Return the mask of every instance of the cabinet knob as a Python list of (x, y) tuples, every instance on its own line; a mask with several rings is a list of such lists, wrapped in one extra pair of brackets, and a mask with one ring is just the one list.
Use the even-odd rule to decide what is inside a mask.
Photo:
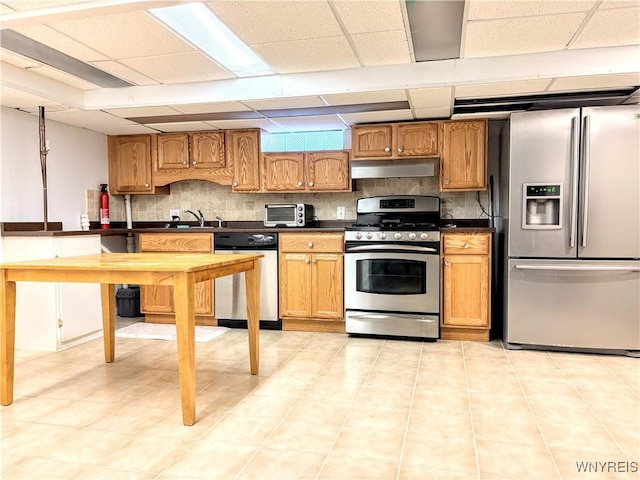
[(305, 264), (309, 264), (310, 262), (309, 258), (305, 258)]
[[(198, 162), (197, 161), (193, 161), (193, 164), (194, 166), (197, 165)], [(185, 161), (184, 163), (186, 164), (188, 162)]]
[(313, 246), (313, 242), (309, 242), (308, 245), (309, 248), (312, 248)]
[(444, 262), (445, 266), (450, 266), (451, 264), (452, 263), (448, 260), (445, 260)]
[[(187, 165), (189, 163), (185, 160), (181, 163), (183, 163), (183, 165)], [(195, 165), (195, 162), (194, 163)]]
[(315, 264), (316, 263), (316, 259), (314, 257), (311, 261), (312, 264)]
[(310, 182), (307, 184), (311, 187), (313, 187), (314, 186), (314, 182)]
[(390, 147), (387, 147), (383, 150), (387, 153), (389, 153), (391, 151)]
[(302, 181), (298, 181), (297, 184), (299, 186), (303, 186), (303, 182)]
[(402, 153), (403, 151), (403, 147), (398, 147), (397, 149), (398, 153)]
[(145, 188), (149, 188), (150, 186), (150, 184), (146, 183), (144, 185)]
[(467, 249), (468, 247), (469, 249), (469, 245), (466, 241), (463, 245), (463, 248)]
[(448, 185), (450, 183), (449, 179), (443, 179), (443, 183), (444, 185)]
[(237, 187), (238, 186), (238, 182), (233, 182), (232, 185), (233, 187)]

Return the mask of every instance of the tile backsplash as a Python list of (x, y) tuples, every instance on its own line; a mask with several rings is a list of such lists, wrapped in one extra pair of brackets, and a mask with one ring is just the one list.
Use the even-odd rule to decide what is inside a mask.
[[(183, 220), (196, 220), (189, 214), (182, 214), (184, 209), (201, 210), (208, 222), (219, 216), (226, 221), (259, 221), (263, 219), (263, 208), (265, 204), (278, 203), (308, 203), (314, 205), (315, 213), (319, 220), (335, 220), (337, 207), (344, 206), (346, 212), (345, 219), (355, 219), (356, 215), (355, 208), (356, 200), (361, 197), (404, 194), (440, 196), (442, 200), (442, 213), (443, 217), (473, 219), (486, 217), (476, 199), (476, 192), (439, 192), (438, 177), (365, 179), (355, 181), (356, 190), (348, 193), (255, 194), (232, 193), (231, 187), (210, 182), (195, 180), (183, 181), (170, 184), (170, 195), (131, 195), (132, 216), (134, 221), (170, 221), (169, 210), (178, 209)], [(125, 221), (124, 195), (110, 195), (110, 218), (114, 221)], [(87, 202), (86, 209), (91, 221), (98, 221), (99, 190), (87, 190), (86, 198)], [(487, 192), (480, 192), (479, 198), (485, 210), (488, 210)]]

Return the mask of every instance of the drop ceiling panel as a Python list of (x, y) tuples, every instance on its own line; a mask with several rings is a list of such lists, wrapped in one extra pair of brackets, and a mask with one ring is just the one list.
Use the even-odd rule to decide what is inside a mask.
[(303, 97), (297, 97), (279, 98), (263, 100), (245, 101), (243, 103), (252, 109), (257, 110), (282, 109), (291, 108), (300, 108), (325, 106), (320, 97), (314, 96), (307, 96)]
[(600, 10), (614, 8), (634, 7), (638, 5), (637, 0), (603, 0), (599, 7)]
[(629, 8), (605, 10), (600, 10), (595, 13), (581, 32), (575, 41), (571, 44), (570, 48), (589, 48), (607, 46), (635, 45), (640, 44), (640, 5), (633, 8)]
[(414, 110), (416, 119), (424, 120), (427, 119), (448, 119), (451, 115), (452, 111), (450, 107), (441, 107), (437, 108), (419, 108)]
[[(69, 5), (70, 1), (68, 0), (2, 0), (2, 3), (17, 11), (27, 11), (40, 9), (47, 8), (51, 8), (59, 6), (64, 6)], [(76, 3), (83, 3), (81, 2), (73, 2)]]
[(349, 34), (353, 34), (371, 32), (381, 32), (393, 30), (404, 30), (405, 27), (402, 12), (400, 0), (378, 1), (350, 1), (340, 0), (331, 2), (334, 8), (347, 30)]
[(344, 130), (349, 127), (336, 115), (323, 115), (321, 116), (287, 117), (274, 119), (273, 121), (279, 125), (282, 126), (285, 131), (296, 132), (330, 130)]
[(413, 89), (409, 90), (409, 97), (411, 105), (414, 109), (423, 109), (441, 107), (449, 108), (451, 106), (452, 88), (450, 87), (444, 87), (442, 88), (429, 88)]
[(587, 15), (583, 13), (571, 14), (520, 18), (486, 21), (476, 21), (467, 23), (466, 38), (464, 52), (464, 57), (483, 57), (563, 50)]
[(274, 124), (270, 119), (240, 119), (238, 120), (226, 120), (206, 122), (208, 124), (216, 128), (223, 129), (253, 128), (260, 128), (273, 133), (274, 131), (281, 132), (283, 128), (278, 125)]
[(144, 12), (132, 12), (119, 14), (85, 18), (61, 22), (57, 22), (50, 25), (54, 29), (65, 34), (113, 59), (120, 59), (194, 51), (193, 47), (180, 38), (150, 15)]
[(92, 65), (114, 76), (130, 82), (138, 86), (159, 84), (159, 82), (148, 77), (118, 62), (109, 60), (110, 61), (91, 62)]
[(217, 103), (208, 103), (188, 105), (177, 105), (172, 107), (180, 113), (191, 114), (209, 113), (232, 112), (250, 111), (251, 109), (239, 102), (219, 102)]
[(593, 7), (596, 2), (592, 1), (556, 0), (552, 1), (500, 1), (470, 0), (469, 7), (468, 20), (510, 18), (543, 15), (558, 14), (577, 12), (587, 12)]
[(75, 110), (70, 110), (63, 112), (53, 112), (47, 115), (53, 120), (72, 125), (103, 133), (112, 132), (117, 132), (121, 128), (129, 126), (136, 126), (134, 122), (128, 121), (101, 111)]
[(344, 36), (266, 44), (254, 46), (254, 50), (278, 73), (292, 73), (335, 70), (357, 67), (361, 66)]
[(57, 109), (68, 108), (61, 105), (57, 102), (49, 99), (4, 86), (0, 90), (0, 105), (11, 108), (18, 108), (25, 111), (32, 112), (37, 112), (39, 106), (52, 107)]
[(141, 73), (146, 76), (164, 84), (177, 83), (185, 83), (235, 78), (235, 76), (220, 67), (203, 54), (199, 52), (190, 52), (184, 53), (125, 59), (120, 61), (126, 66)]
[(234, 2), (224, 1), (217, 1), (208, 3), (218, 17), (247, 44), (253, 45), (334, 36), (343, 34), (341, 29), (326, 1), (262, 1), (252, 2), (238, 1)]
[(455, 98), (475, 98), (529, 94), (544, 92), (552, 81), (549, 79), (536, 79), (534, 80), (529, 80), (509, 82), (504, 82), (489, 84), (463, 85), (455, 87)]
[(83, 90), (91, 90), (101, 88), (95, 84), (69, 74), (55, 68), (44, 65), (39, 67), (35, 67), (29, 70), (30, 72), (59, 81), (67, 85)]
[(408, 121), (413, 120), (413, 116), (411, 110), (394, 110), (396, 111), (372, 112), (366, 112), (345, 114), (341, 114), (342, 119), (346, 121), (350, 125), (366, 123), (391, 122), (400, 121)]
[(91, 130), (108, 135), (122, 135), (145, 134), (149, 134), (158, 133), (158, 131), (143, 125), (135, 124), (129, 124), (125, 125), (99, 125), (91, 127), (85, 127)]
[(381, 103), (385, 102), (404, 101), (408, 99), (404, 90), (389, 90), (385, 91), (365, 92), (350, 93), (332, 94), (322, 95), (322, 98), (330, 105), (349, 105), (373, 103)]
[(42, 64), (31, 59), (4, 49), (0, 49), (0, 58), (2, 61), (15, 66), (26, 69), (36, 67), (42, 66)]
[(14, 29), (19, 33), (29, 38), (84, 62), (107, 60), (108, 57), (44, 25), (38, 25)]
[(409, 45), (406, 32), (402, 30), (380, 32), (359, 34), (351, 36), (363, 66), (389, 65), (406, 64), (411, 63), (411, 57)]
[(609, 88), (626, 87), (636, 86), (640, 85), (640, 73), (636, 74), (620, 75), (585, 76), (581, 77), (563, 78), (556, 79), (549, 88), (549, 91), (564, 91), (583, 90)]
[(148, 126), (161, 132), (174, 132), (197, 131), (207, 131), (216, 130), (216, 128), (207, 123), (203, 122), (183, 122), (179, 123), (153, 124)]
[(121, 118), (138, 117), (152, 116), (171, 115), (175, 115), (181, 113), (174, 109), (168, 106), (151, 106), (149, 107), (136, 107), (128, 108), (106, 109), (105, 112)]

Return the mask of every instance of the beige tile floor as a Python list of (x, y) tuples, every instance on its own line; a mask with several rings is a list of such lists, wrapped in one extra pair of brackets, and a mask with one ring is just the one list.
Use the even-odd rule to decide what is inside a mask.
[[(2, 479), (240, 479), (263, 478), (305, 479), (593, 479), (640, 478), (640, 421), (640, 360), (623, 357), (506, 350), (500, 342), (482, 343), (447, 341), (428, 343), (378, 339), (349, 338), (345, 335), (270, 331), (261, 331), (261, 374), (253, 377), (248, 372), (246, 330), (231, 330), (213, 341), (197, 344), (197, 424), (188, 428), (181, 424), (175, 342), (117, 338), (115, 364), (104, 364), (101, 341), (94, 341), (57, 353), (16, 351), (15, 404), (0, 408), (2, 440)], [(577, 462), (590, 462), (591, 473), (579, 472)]]

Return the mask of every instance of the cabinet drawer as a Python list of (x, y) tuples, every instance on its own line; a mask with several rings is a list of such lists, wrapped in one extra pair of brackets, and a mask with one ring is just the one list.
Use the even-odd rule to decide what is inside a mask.
[(286, 252), (298, 252), (311, 253), (320, 252), (318, 253), (328, 252), (341, 253), (343, 250), (343, 244), (344, 242), (342, 234), (316, 234), (302, 233), (298, 234), (292, 233), (280, 234), (279, 242), (281, 251)]
[(139, 251), (144, 252), (190, 252), (213, 253), (213, 234), (205, 233), (170, 233), (166, 234), (139, 234)]
[(490, 234), (454, 234), (443, 236), (444, 254), (489, 254)]

